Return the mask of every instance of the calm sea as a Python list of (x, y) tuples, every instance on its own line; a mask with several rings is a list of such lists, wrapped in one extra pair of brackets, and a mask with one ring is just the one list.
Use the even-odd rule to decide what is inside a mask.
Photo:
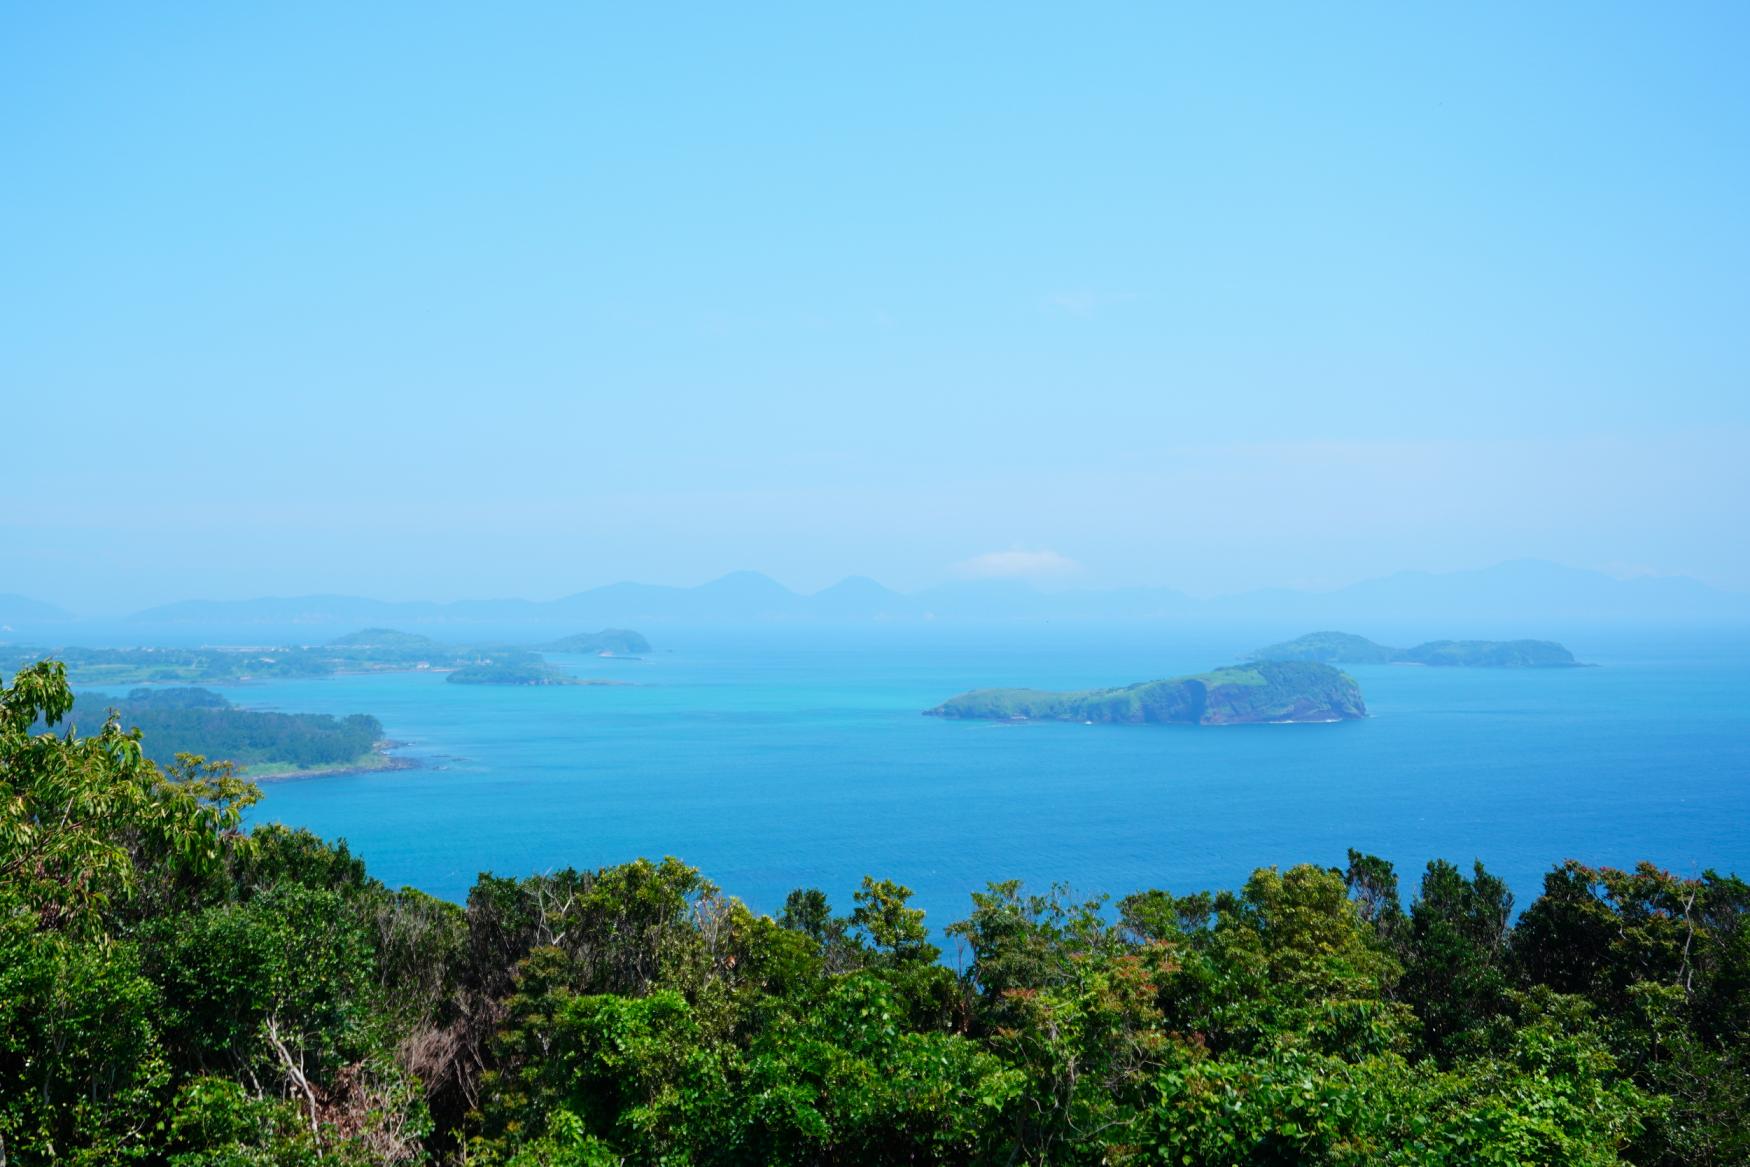
[(948, 722), (918, 715), (957, 691), (990, 684), (1066, 688), (1126, 683), (1225, 664), (1259, 641), (1238, 634), (1036, 629), (1009, 633), (668, 634), (644, 661), (554, 658), (577, 673), (633, 682), (625, 687), (492, 688), (447, 684), (440, 674), (396, 674), (229, 687), (228, 696), (249, 707), (377, 715), (416, 770), (274, 782), (254, 814), (348, 840), (379, 878), (460, 900), (479, 871), (517, 874), (675, 854), (758, 910), (772, 910), (796, 886), (823, 887), (842, 911), (865, 872), (909, 884), (937, 927), (966, 913), (969, 892), (996, 878), (1066, 882), (1080, 894), (1237, 886), (1255, 866), (1307, 862), (1341, 866), (1350, 845), (1391, 858), (1411, 880), (1430, 857), (1486, 861), (1528, 904), (1548, 867), (1565, 857), (1618, 866), (1645, 859), (1687, 874), (1711, 867), (1750, 875), (1750, 638), (1745, 633), (1567, 634), (1568, 645), (1600, 668), (1548, 672), (1354, 667), (1374, 716), (1353, 724), (1205, 729)]

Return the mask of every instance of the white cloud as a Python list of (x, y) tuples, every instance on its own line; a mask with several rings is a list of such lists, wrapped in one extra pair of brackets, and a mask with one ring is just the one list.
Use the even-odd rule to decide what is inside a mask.
[(1053, 550), (1028, 551), (1024, 550), (1010, 550), (984, 553), (959, 562), (950, 569), (958, 578), (973, 579), (1040, 579), (1061, 578), (1082, 572), (1082, 564)]

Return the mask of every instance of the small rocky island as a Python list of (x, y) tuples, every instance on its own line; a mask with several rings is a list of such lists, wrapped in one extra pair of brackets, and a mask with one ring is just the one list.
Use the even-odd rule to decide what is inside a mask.
[(1351, 664), (1415, 664), (1439, 667), (1554, 668), (1584, 667), (1565, 646), (1552, 641), (1526, 639), (1507, 641), (1467, 640), (1438, 640), (1403, 649), (1382, 645), (1355, 634), (1324, 630), (1257, 650), (1249, 656), (1256, 661), (1309, 661)]
[(1051, 692), (1028, 689), (987, 689), (964, 693), (925, 713), (929, 716), (962, 719), (1078, 721), (1097, 723), (1207, 725), (1325, 723), (1363, 718), (1367, 715), (1362, 693), (1353, 678), (1322, 662), (1263, 661), (1190, 676), (1144, 682), (1120, 688), (1067, 692)]

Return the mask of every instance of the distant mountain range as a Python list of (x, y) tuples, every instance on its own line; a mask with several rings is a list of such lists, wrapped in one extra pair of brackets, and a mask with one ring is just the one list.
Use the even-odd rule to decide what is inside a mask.
[[(1045, 591), (1015, 580), (958, 582), (905, 595), (866, 578), (851, 577), (814, 594), (800, 594), (755, 571), (736, 572), (693, 588), (620, 582), (550, 601), (507, 599), (452, 602), (392, 602), (338, 595), (223, 601), (194, 600), (150, 608), (127, 618), (130, 625), (149, 626), (394, 627), (471, 624), (588, 627), (677, 627), (872, 624), (1173, 621), (1306, 627), (1406, 625), (1436, 620), (1455, 631), (1483, 627), (1515, 628), (1542, 623), (1633, 622), (1694, 624), (1750, 622), (1750, 598), (1679, 577), (1624, 579), (1540, 561), (1515, 561), (1480, 570), (1446, 573), (1404, 572), (1327, 591), (1268, 589), (1202, 600), (1169, 588)], [(68, 620), (58, 608), (17, 597), (0, 597), (0, 622), (24, 626)]]
[(53, 605), (12, 593), (0, 593), (0, 632), (11, 626), (32, 626), (65, 622), (73, 619), (71, 614)]

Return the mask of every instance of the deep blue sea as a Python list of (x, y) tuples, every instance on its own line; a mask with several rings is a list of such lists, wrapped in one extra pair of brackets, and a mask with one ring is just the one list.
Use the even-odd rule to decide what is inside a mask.
[(919, 712), (964, 689), (992, 685), (1074, 688), (1127, 683), (1229, 663), (1259, 641), (1236, 633), (1051, 628), (979, 633), (668, 634), (646, 660), (553, 659), (578, 673), (634, 682), (626, 687), (495, 688), (446, 684), (443, 675), (406, 673), (228, 687), (227, 696), (248, 707), (377, 715), (415, 770), (271, 782), (255, 815), (347, 839), (379, 878), (460, 900), (479, 871), (517, 874), (675, 854), (757, 910), (774, 910), (792, 887), (821, 886), (842, 911), (865, 872), (909, 884), (937, 927), (966, 914), (969, 893), (990, 880), (1061, 881), (1084, 894), (1235, 887), (1258, 865), (1343, 864), (1350, 845), (1394, 859), (1409, 888), (1429, 857), (1485, 861), (1529, 904), (1549, 866), (1567, 857), (1616, 866), (1647, 859), (1681, 872), (1750, 869), (1750, 634), (1693, 632), (1565, 634), (1565, 643), (1599, 668), (1537, 671), (1354, 667), (1373, 716), (1341, 725), (1193, 728), (949, 722)]

